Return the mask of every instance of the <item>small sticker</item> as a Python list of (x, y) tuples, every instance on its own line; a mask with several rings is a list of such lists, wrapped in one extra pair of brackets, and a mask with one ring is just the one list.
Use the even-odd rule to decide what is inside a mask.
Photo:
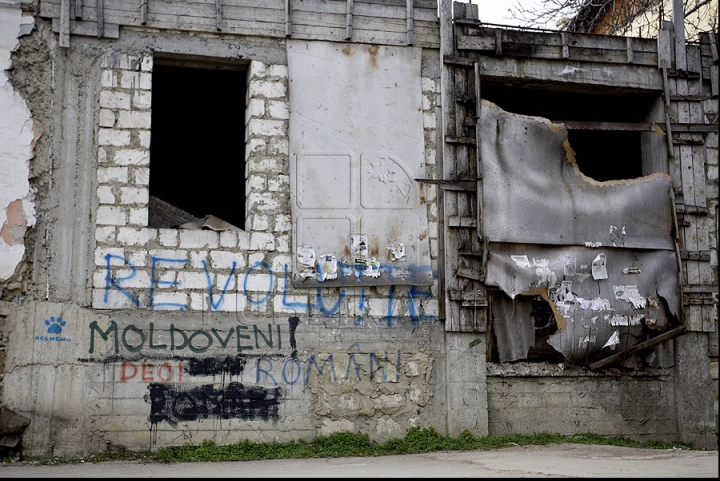
[(646, 306), (646, 299), (639, 294), (637, 285), (629, 285), (625, 286), (614, 286), (615, 297), (619, 300), (625, 300), (631, 303), (635, 309), (644, 309)]
[(607, 274), (606, 263), (607, 259), (605, 254), (601, 253), (596, 256), (593, 261), (592, 266), (592, 275), (595, 280), (604, 279), (608, 278)]
[(638, 267), (627, 267), (622, 270), (623, 274), (639, 274), (641, 273), (641, 269)]
[(352, 234), (351, 237), (350, 249), (351, 253), (359, 255), (363, 257), (367, 257), (367, 234)]

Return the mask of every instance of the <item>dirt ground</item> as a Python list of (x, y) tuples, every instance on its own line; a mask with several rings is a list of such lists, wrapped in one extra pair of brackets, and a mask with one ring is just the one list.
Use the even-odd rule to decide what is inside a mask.
[(492, 450), (437, 452), (422, 454), (374, 457), (299, 459), (235, 462), (163, 464), (159, 463), (113, 462), (52, 465), (37, 465), (25, 462), (5, 463), (0, 467), (0, 478), (49, 477), (89, 477), (98, 478), (121, 477), (156, 477), (197, 478), (228, 477), (254, 478), (269, 477), (342, 477), (349, 478), (372, 477), (594, 477), (715, 478), (719, 476), (718, 451), (700, 451), (676, 449), (664, 450), (630, 448), (611, 446), (568, 444), (552, 444), (544, 446), (515, 446)]

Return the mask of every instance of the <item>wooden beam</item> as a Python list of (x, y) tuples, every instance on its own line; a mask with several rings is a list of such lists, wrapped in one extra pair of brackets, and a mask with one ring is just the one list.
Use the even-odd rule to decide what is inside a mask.
[(96, 6), (97, 20), (96, 18), (97, 26), (97, 37), (101, 39), (104, 35), (104, 0), (96, 0)]
[(684, 13), (683, 0), (673, 0), (673, 20), (675, 44), (675, 69), (683, 71), (687, 70), (687, 66), (684, 21)]
[(484, 282), (484, 276), (481, 271), (474, 269), (463, 267), (458, 267), (456, 273), (457, 276), (466, 278), (482, 282)]
[(70, 43), (69, 41), (70, 33), (70, 0), (61, 0), (60, 24), (59, 41), (59, 46), (65, 48), (69, 47)]
[(352, 37), (352, 33), (353, 13), (354, 11), (353, 0), (347, 0), (346, 9), (346, 23), (345, 36), (345, 40), (350, 40)]
[(638, 344), (622, 352), (615, 354), (595, 363), (590, 364), (589, 368), (591, 371), (595, 371), (623, 360), (628, 356), (632, 355), (637, 352), (654, 346), (679, 336), (684, 333), (686, 329), (686, 325), (682, 325), (679, 327), (667, 332), (647, 341)]
[(569, 57), (569, 49), (567, 37), (567, 33), (565, 32), (561, 32), (562, 54), (562, 58), (564, 59), (568, 59)]
[(476, 182), (472, 181), (450, 180), (420, 179), (414, 179), (415, 181), (429, 184), (438, 185), (442, 190), (461, 191), (474, 192), (476, 189)]
[(82, 19), (83, 9), (83, 0), (75, 0), (75, 9), (74, 16), (76, 20), (80, 20)]
[(630, 64), (634, 63), (633, 62), (633, 53), (632, 40), (631, 36), (626, 38), (627, 44), (627, 49), (626, 47), (627, 55), (627, 62)]

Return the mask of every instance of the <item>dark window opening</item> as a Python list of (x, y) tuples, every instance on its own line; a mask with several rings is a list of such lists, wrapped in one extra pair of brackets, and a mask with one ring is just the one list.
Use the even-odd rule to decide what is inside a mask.
[(225, 62), (214, 65), (212, 62), (157, 58), (153, 66), (152, 89), (152, 125), (150, 155), (150, 185), (149, 227), (172, 227), (211, 215), (242, 229), (245, 223), (245, 194), (246, 188), (245, 143), (246, 65)]
[[(483, 80), (481, 87), (481, 96), (507, 111), (518, 114), (543, 117), (555, 121), (613, 122), (634, 123), (646, 122), (658, 97), (656, 93), (642, 93), (635, 91), (621, 91), (605, 90), (593, 93), (552, 90), (554, 86), (538, 84), (530, 85), (509, 84)], [(581, 172), (598, 181), (633, 179), (647, 174), (643, 169), (641, 132), (636, 130), (592, 130), (568, 129), (568, 139), (576, 155), (576, 161)], [(588, 91), (594, 87), (587, 86)]]

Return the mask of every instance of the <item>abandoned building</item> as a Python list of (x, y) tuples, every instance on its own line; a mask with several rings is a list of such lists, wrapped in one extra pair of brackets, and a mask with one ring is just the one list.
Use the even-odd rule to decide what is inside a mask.
[(717, 32), (703, 32), (698, 43), (686, 42), (681, 21), (669, 14), (653, 39), (491, 25), (479, 19), (476, 5), (448, 0), (0, 0), (0, 300), (1, 350), (0, 443), (35, 458), (88, 456), (118, 445), (136, 450), (188, 443), (299, 440), (341, 431), (363, 432), (380, 441), (403, 436), (411, 426), (434, 427), (442, 434), (587, 433), (718, 446), (718, 57)]

